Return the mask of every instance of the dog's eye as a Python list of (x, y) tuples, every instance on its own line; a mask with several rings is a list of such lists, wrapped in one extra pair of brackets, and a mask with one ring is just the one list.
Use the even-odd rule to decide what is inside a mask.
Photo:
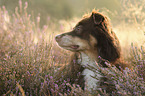
[(82, 30), (82, 26), (77, 26), (75, 29), (75, 31), (79, 34), (80, 34)]

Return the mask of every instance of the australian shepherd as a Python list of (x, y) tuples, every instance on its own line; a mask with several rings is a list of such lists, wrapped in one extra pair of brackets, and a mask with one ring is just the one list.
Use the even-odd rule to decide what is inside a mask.
[[(122, 63), (120, 63), (121, 61), (121, 53), (119, 41), (114, 32), (112, 31), (109, 20), (107, 17), (100, 13), (96, 11), (93, 11), (91, 15), (83, 17), (83, 19), (74, 27), (72, 31), (58, 35), (55, 38), (55, 39), (59, 46), (67, 50), (74, 52), (74, 54), (70, 64), (69, 64), (67, 68), (68, 68), (64, 74), (63, 78), (67, 79), (68, 77), (70, 80), (71, 84), (78, 84), (83, 89), (85, 88), (89, 90), (93, 89), (97, 89), (100, 85), (99, 85), (100, 80), (104, 77), (100, 72), (98, 69), (98, 65), (95, 63), (99, 63), (99, 61), (98, 57), (100, 57), (108, 61), (113, 65), (114, 65), (118, 68), (122, 67), (122, 69), (126, 66)], [(87, 68), (88, 65), (93, 67), (96, 68), (96, 72), (95, 73), (91, 70)], [(103, 65), (100, 67), (106, 67), (108, 66), (103, 63), (100, 63)], [(98, 79), (92, 78), (96, 76), (97, 76)], [(98, 74), (96, 74), (97, 71)]]

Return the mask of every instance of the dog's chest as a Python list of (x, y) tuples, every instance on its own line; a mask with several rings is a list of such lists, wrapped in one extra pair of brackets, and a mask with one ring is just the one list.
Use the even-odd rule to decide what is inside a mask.
[[(81, 59), (78, 60), (78, 63), (82, 65), (85, 69), (83, 70), (82, 75), (84, 75), (85, 84), (85, 88), (87, 88), (89, 90), (93, 89), (97, 89), (97, 85), (99, 81), (102, 76), (101, 76), (99, 71), (97, 70), (98, 69), (96, 64), (95, 60), (90, 59), (89, 56), (85, 55), (87, 54), (81, 53)], [(94, 67), (95, 69), (96, 67), (96, 72), (94, 72), (86, 67), (88, 67), (88, 65)], [(92, 78), (95, 77), (99, 79)]]

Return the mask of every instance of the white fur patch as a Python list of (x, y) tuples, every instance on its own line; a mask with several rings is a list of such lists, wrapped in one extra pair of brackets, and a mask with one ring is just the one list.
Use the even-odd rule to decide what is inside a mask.
[[(99, 81), (99, 79), (103, 76), (101, 76), (99, 71), (97, 70), (96, 71), (96, 72), (94, 72), (86, 68), (86, 70), (85, 68), (82, 74), (83, 76), (84, 74), (85, 84), (85, 88), (87, 88), (87, 90), (91, 91), (91, 89), (97, 89), (97, 84)], [(88, 57), (90, 56), (88, 56), (84, 53), (81, 53), (81, 59), (79, 60), (79, 64), (80, 62), (82, 66), (87, 67), (88, 65), (96, 68), (97, 69), (98, 65), (97, 67), (95, 60), (90, 60), (92, 59)], [(96, 79), (92, 77), (94, 77), (98, 78)], [(95, 73), (97, 72), (98, 74)]]
[[(60, 40), (56, 42), (60, 45), (59, 46), (67, 50), (73, 51), (78, 50), (85, 50), (90, 48), (88, 47), (89, 45), (87, 41), (87, 40), (80, 39), (79, 37), (73, 37), (70, 35), (64, 35), (66, 36), (62, 36)], [(80, 47), (76, 49), (71, 48), (72, 45), (77, 45)], [(59, 36), (58, 34), (56, 37)], [(61, 34), (60, 33), (60, 35), (61, 35)]]
[(83, 73), (82, 73), (85, 77), (84, 76), (85, 82), (85, 88), (90, 91), (92, 90), (90, 89), (96, 89), (97, 85), (97, 82), (100, 81), (96, 79), (91, 77), (91, 76), (95, 77), (95, 73), (92, 71), (88, 69), (84, 69)]

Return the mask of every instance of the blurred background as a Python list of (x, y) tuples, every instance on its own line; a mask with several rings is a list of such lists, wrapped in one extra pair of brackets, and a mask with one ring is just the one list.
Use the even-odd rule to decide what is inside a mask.
[[(29, 5), (28, 8), (29, 13), (31, 13), (35, 15), (38, 15), (40, 13), (42, 18), (47, 18), (45, 17), (49, 16), (53, 18), (62, 19), (68, 19), (74, 16), (82, 16), (84, 13), (89, 12), (93, 9), (95, 8), (98, 9), (102, 8), (106, 8), (112, 11), (120, 11), (121, 7), (121, 5), (120, 0), (89, 0), (22, 0), (23, 4), (26, 4), (23, 2), (26, 2), (27, 1)], [(18, 1), (20, 0), (0, 0), (0, 6), (4, 6), (3, 5), (12, 13), (13, 13), (16, 6), (18, 6)]]
[[(39, 15), (40, 15), (41, 19), (41, 25), (42, 25), (47, 23), (47, 19), (50, 19), (51, 17), (51, 20), (58, 19), (70, 19), (74, 17), (80, 17), (84, 14), (90, 12), (95, 8), (96, 9), (100, 9), (101, 11), (104, 10), (108, 10), (112, 12), (108, 13), (108, 14), (111, 19), (115, 19), (115, 15), (114, 17), (111, 13), (117, 13), (118, 15), (118, 17), (123, 10), (124, 12), (125, 5), (126, 7), (128, 6), (123, 3), (129, 3), (127, 2), (135, 3), (137, 3), (133, 1), (135, 0), (127, 1), (129, 0), (22, 0), (23, 7), (25, 4), (25, 2), (28, 2), (28, 12), (34, 16), (34, 18)], [(18, 1), (20, 0), (0, 0), (0, 6), (5, 6), (9, 13), (14, 13), (16, 6), (19, 6)], [(142, 0), (137, 0), (137, 2), (143, 3)], [(145, 7), (142, 11), (144, 11)]]
[[(74, 17), (82, 17), (83, 14), (90, 12), (95, 8), (95, 9), (99, 9), (101, 11), (105, 11), (108, 16), (112, 19), (115, 19), (111, 21), (113, 21), (117, 20), (118, 23), (118, 20), (124, 20), (132, 23), (132, 20), (135, 20), (140, 23), (144, 23), (144, 21), (142, 22), (141, 20), (145, 18), (144, 12), (145, 10), (144, 4), (145, 6), (145, 0), (22, 0), (22, 5), (25, 6), (26, 2), (28, 3), (28, 7), (27, 9), (28, 13), (32, 15), (33, 16), (32, 20), (33, 19), (39, 15), (41, 18), (40, 24), (42, 25), (47, 24), (47, 21), (50, 20), (58, 20), (63, 19), (68, 20)], [(5, 6), (9, 13), (14, 13), (15, 11), (16, 6), (19, 6), (18, 2), (20, 1), (18, 0), (0, 0), (0, 6)]]

